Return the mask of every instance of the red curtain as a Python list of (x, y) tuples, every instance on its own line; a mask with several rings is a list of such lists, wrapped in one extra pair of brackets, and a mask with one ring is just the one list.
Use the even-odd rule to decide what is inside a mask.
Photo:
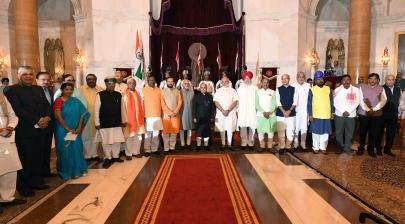
[(238, 50), (238, 67), (242, 65), (243, 51), (243, 20), (235, 22), (232, 6), (230, 0), (167, 0), (162, 2), (162, 13), (159, 21), (151, 20), (152, 34), (150, 38), (151, 64), (152, 70), (159, 81), (162, 79), (161, 63), (160, 61), (163, 43), (163, 69), (170, 65), (173, 70), (173, 74), (176, 79), (178, 78), (176, 69), (177, 65), (175, 59), (178, 44), (179, 42), (180, 62), (179, 74), (187, 66), (191, 66), (191, 60), (188, 55), (188, 49), (192, 43), (201, 42), (207, 49), (207, 56), (204, 61), (204, 65), (211, 68), (212, 80), (217, 81), (219, 72), (216, 60), (218, 52), (217, 48), (219, 43), (222, 56), (222, 64), (228, 66), (232, 81), (236, 81), (238, 76), (235, 72), (235, 63), (236, 53)]

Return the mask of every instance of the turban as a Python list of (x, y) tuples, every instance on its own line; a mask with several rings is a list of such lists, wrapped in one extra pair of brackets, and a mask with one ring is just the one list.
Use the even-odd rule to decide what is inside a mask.
[(320, 78), (323, 78), (324, 77), (324, 73), (321, 71), (317, 71), (314, 75), (314, 81)]
[(116, 83), (117, 81), (118, 80), (114, 77), (106, 77), (104, 80), (105, 83)]
[(242, 74), (242, 79), (245, 80), (247, 78), (252, 79), (253, 77), (253, 73), (249, 71), (247, 71)]

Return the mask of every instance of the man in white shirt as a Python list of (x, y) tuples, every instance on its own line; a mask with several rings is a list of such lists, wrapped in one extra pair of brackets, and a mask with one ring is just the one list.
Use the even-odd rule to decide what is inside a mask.
[[(221, 136), (222, 146), (221, 148), (222, 152), (226, 148), (233, 150), (231, 146), (232, 142), (233, 132), (236, 130), (237, 120), (236, 108), (238, 104), (239, 99), (236, 90), (230, 87), (230, 80), (225, 76), (222, 80), (222, 86), (215, 94), (213, 100), (217, 109), (216, 111), (215, 126), (219, 131)], [(227, 139), (228, 146), (226, 146), (226, 135)]]
[(344, 75), (341, 82), (342, 85), (334, 90), (334, 97), (335, 115), (334, 120), (335, 124), (336, 138), (339, 144), (344, 152), (349, 155), (351, 154), (351, 148), (354, 130), (355, 126), (356, 110), (360, 103), (363, 97), (360, 89), (351, 85), (351, 77), (348, 75)]
[[(299, 72), (297, 76), (297, 82), (292, 84), (296, 91), (298, 100), (297, 101), (295, 121), (295, 129), (294, 142), (293, 144), (295, 149), (306, 150), (306, 140), (308, 125), (308, 114), (307, 110), (308, 96), (309, 91), (311, 87), (310, 84), (305, 82), (306, 77), (304, 72)], [(298, 140), (300, 136), (300, 143)]]
[(237, 91), (239, 100), (238, 115), (238, 126), (240, 129), (241, 147), (243, 151), (247, 146), (251, 150), (253, 150), (254, 144), (254, 137), (256, 126), (256, 110), (255, 105), (256, 87), (252, 83), (253, 73), (249, 71), (243, 72), (242, 78), (244, 81), (243, 83)]

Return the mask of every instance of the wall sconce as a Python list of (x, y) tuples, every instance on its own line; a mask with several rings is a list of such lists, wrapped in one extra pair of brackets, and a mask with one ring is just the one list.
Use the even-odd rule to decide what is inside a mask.
[(390, 60), (390, 56), (388, 48), (387, 47), (384, 49), (384, 53), (381, 58), (381, 61), (384, 66), (387, 66), (389, 64)]
[(306, 62), (309, 63), (314, 66), (318, 66), (320, 62), (320, 60), (317, 52), (314, 47), (313, 49), (312, 49), (310, 54), (306, 56)]
[(85, 64), (86, 60), (86, 58), (83, 51), (77, 48), (76, 48), (74, 57), (73, 59), (76, 65), (81, 67)]
[(2, 50), (0, 50), (0, 75), (2, 78), (5, 74), (6, 75), (8, 74), (3, 71), (8, 67), (8, 62), (9, 64), (7, 54)]

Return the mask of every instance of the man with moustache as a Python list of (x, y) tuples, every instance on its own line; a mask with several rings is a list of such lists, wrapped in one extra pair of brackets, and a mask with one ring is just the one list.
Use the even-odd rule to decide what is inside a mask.
[(96, 97), (99, 92), (103, 90), (103, 88), (97, 85), (97, 78), (95, 74), (88, 74), (86, 77), (86, 84), (81, 86), (80, 89), (84, 96), (87, 102), (87, 109), (90, 113), (90, 117), (82, 133), (83, 146), (84, 150), (84, 155), (86, 160), (89, 161), (91, 160), (100, 161), (97, 150), (98, 142), (95, 141), (96, 130), (94, 120), (95, 107)]
[(333, 102), (333, 95), (331, 90), (328, 86), (324, 85), (324, 75), (322, 71), (317, 71), (314, 76), (314, 80), (315, 84), (310, 90), (308, 96), (308, 103), (307, 105), (308, 115), (311, 122), (310, 128), (311, 130), (313, 142), (313, 153), (317, 154), (320, 150), (323, 154), (327, 154), (326, 150), (328, 143), (329, 136), (332, 132), (331, 121), (333, 118), (334, 109)]
[(179, 90), (175, 88), (174, 84), (174, 79), (170, 76), (166, 81), (167, 87), (162, 90), (162, 100), (161, 102), (163, 114), (162, 123), (163, 121), (163, 129), (162, 134), (164, 145), (164, 152), (168, 153), (169, 151), (174, 152), (176, 143), (177, 135), (180, 129), (180, 118), (181, 116), (180, 111), (182, 104), (182, 98), (181, 94)]

